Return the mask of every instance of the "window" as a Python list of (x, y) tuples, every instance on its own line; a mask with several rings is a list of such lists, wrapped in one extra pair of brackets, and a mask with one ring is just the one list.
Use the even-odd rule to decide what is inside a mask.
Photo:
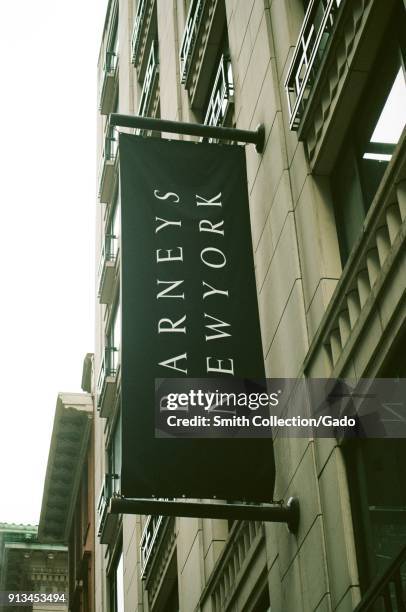
[(234, 84), (227, 32), (226, 27), (217, 52), (217, 56), (209, 83), (206, 100), (203, 106), (203, 124), (213, 126), (231, 126), (233, 122), (234, 94)]
[(119, 362), (119, 358), (121, 341), (121, 309), (120, 304), (117, 300), (113, 310), (109, 327), (106, 337), (106, 369), (111, 373), (108, 375), (115, 375), (117, 372)]
[(84, 546), (87, 535), (89, 526), (89, 471), (88, 460), (86, 459), (82, 472), (81, 489), (81, 494), (80, 501), (81, 499), (82, 525), (82, 542)]
[(158, 50), (158, 43), (157, 39), (154, 39), (151, 44), (149, 52), (147, 66), (145, 72), (138, 110), (138, 115), (143, 116), (151, 116), (152, 112), (156, 117), (156, 111), (153, 107), (156, 102), (154, 98), (155, 98), (158, 86), (159, 65)]
[(255, 604), (253, 610), (252, 608), (252, 612), (270, 612), (271, 610), (268, 585), (263, 590), (258, 600)]
[(152, 593), (148, 592), (149, 604), (149, 609), (153, 609), (162, 612), (179, 612), (180, 608), (179, 604), (178, 583), (177, 569), (176, 548), (174, 548), (171, 553), (171, 557), (168, 563), (164, 574), (161, 579), (160, 585), (157, 592), (154, 595), (154, 603), (152, 608), (150, 597)]
[(349, 445), (346, 450), (347, 470), (349, 481), (360, 573), (361, 585), (365, 591), (375, 576), (381, 574), (391, 560), (395, 558), (406, 539), (406, 490), (404, 486), (406, 478), (406, 445), (404, 440), (386, 439), (366, 439)]
[(114, 431), (108, 451), (108, 463), (109, 473), (111, 476), (111, 494), (119, 493), (120, 489), (120, 479), (122, 455), (122, 447), (121, 443), (122, 435), (121, 414), (120, 414), (114, 426)]
[(105, 259), (109, 261), (115, 261), (117, 256), (119, 235), (120, 235), (121, 219), (120, 220), (121, 213), (118, 194), (118, 190), (116, 190), (111, 213), (106, 225), (105, 244)]
[[(349, 441), (343, 448), (347, 471), (361, 586), (364, 592), (368, 588), (375, 577), (383, 572), (390, 561), (396, 557), (406, 540), (406, 439), (369, 439)], [(406, 366), (404, 358), (404, 349), (406, 338), (406, 330), (404, 326), (392, 346), (391, 350), (377, 377), (382, 378), (395, 377), (404, 378), (406, 374)]]
[(399, 8), (384, 40), (363, 95), (332, 173), (331, 182), (342, 264), (346, 262), (353, 246), (359, 235), (363, 221), (376, 193), (384, 173), (406, 122), (406, 87), (404, 61), (406, 56), (405, 41), (402, 31), (406, 30), (406, 21), (405, 12), (399, 0)]
[(178, 588), (178, 584), (177, 580), (176, 580), (173, 585), (166, 603), (165, 610), (167, 612), (179, 612), (179, 601)]
[(123, 560), (123, 555), (120, 551), (109, 578), (110, 580), (110, 612), (124, 612), (124, 601)]
[(105, 68), (107, 72), (115, 70), (117, 66), (118, 50), (119, 46), (118, 29), (118, 13), (116, 10), (113, 20), (113, 24), (109, 36), (107, 44), (106, 59), (106, 64)]

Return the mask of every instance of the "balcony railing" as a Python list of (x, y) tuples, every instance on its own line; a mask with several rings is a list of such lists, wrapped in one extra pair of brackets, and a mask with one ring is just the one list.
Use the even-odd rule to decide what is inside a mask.
[(192, 0), (190, 6), (186, 21), (185, 29), (183, 34), (180, 52), (180, 68), (181, 82), (183, 85), (186, 83), (194, 50), (195, 45), (202, 17), (205, 0)]
[(97, 512), (99, 520), (97, 527), (97, 534), (100, 538), (105, 523), (109, 501), (111, 496), (111, 488), (110, 484), (111, 480), (108, 475), (105, 475), (103, 484), (101, 488), (98, 500), (97, 507)]
[(230, 532), (229, 538), (226, 543), (217, 562), (216, 571), (212, 573), (207, 583), (205, 592), (201, 601), (201, 609), (205, 609), (207, 600), (211, 599), (210, 609), (214, 612), (220, 612), (233, 609), (236, 601), (232, 601), (239, 584), (246, 579), (250, 566), (250, 562), (256, 555), (259, 548), (264, 544), (264, 529), (262, 523), (254, 521), (235, 522)]
[(143, 20), (146, 12), (147, 0), (139, 0), (132, 33), (131, 47), (132, 59), (132, 63), (135, 64), (136, 62), (136, 58), (139, 48), (141, 37)]
[(105, 73), (108, 73), (115, 72), (117, 65), (117, 54), (113, 51), (107, 51), (106, 54), (104, 69)]
[(320, 65), (335, 24), (338, 9), (345, 0), (311, 0), (308, 7), (285, 82), (285, 88), (287, 95), (291, 130), (297, 130), (303, 117), (305, 109), (318, 73)]
[(118, 55), (113, 51), (107, 51), (103, 68), (103, 79), (100, 97), (100, 111), (102, 115), (106, 115), (112, 112), (118, 79), (117, 78)]
[(97, 528), (97, 534), (102, 544), (106, 544), (110, 543), (116, 527), (118, 519), (117, 515), (108, 514), (108, 510), (110, 499), (116, 491), (115, 483), (118, 482), (118, 475), (114, 474), (105, 474), (103, 484), (99, 496), (97, 506), (98, 521)]
[(138, 116), (148, 116), (150, 109), (150, 107), (157, 82), (159, 71), (159, 66), (157, 54), (157, 45), (153, 41), (150, 51), (142, 90), (140, 100), (138, 112)]
[(166, 525), (168, 521), (168, 517), (160, 516), (162, 515), (154, 516), (149, 515), (147, 518), (141, 538), (140, 544), (141, 566), (141, 579), (145, 579), (149, 568), (152, 561), (153, 555), (158, 545)]
[(98, 295), (100, 303), (105, 304), (109, 304), (111, 303), (115, 277), (115, 265), (118, 247), (118, 240), (116, 236), (111, 234), (106, 234), (103, 244), (99, 266), (98, 273), (99, 284)]
[(100, 416), (104, 418), (110, 416), (114, 405), (116, 389), (116, 379), (118, 364), (118, 350), (114, 347), (105, 347), (104, 354), (100, 368), (97, 385), (97, 409), (99, 410)]
[(217, 126), (224, 125), (231, 106), (233, 103), (234, 88), (231, 62), (229, 58), (224, 55), (222, 55), (215, 78), (213, 86), (204, 121), (205, 125)]
[(374, 582), (365, 594), (361, 601), (353, 612), (400, 612), (406, 610), (406, 548), (405, 546), (382, 575)]
[(106, 131), (104, 147), (103, 156), (106, 161), (114, 161), (116, 157), (117, 153), (118, 145), (118, 133), (115, 127), (109, 125)]
[(118, 149), (118, 132), (114, 126), (110, 126), (107, 122), (105, 133), (104, 147), (100, 164), (99, 179), (99, 190), (100, 202), (105, 203), (109, 203), (113, 195), (116, 176), (116, 164)]

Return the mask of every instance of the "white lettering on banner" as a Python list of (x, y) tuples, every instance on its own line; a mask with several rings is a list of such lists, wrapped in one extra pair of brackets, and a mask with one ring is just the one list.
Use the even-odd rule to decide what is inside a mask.
[(170, 221), (159, 217), (155, 217), (155, 221), (160, 221), (163, 223), (157, 227), (156, 226), (155, 233), (158, 233), (160, 230), (165, 228), (169, 226), (177, 226), (181, 227), (181, 221)]
[[(232, 336), (232, 325), (215, 315), (220, 314), (206, 312), (211, 304), (219, 308), (218, 298), (229, 298), (229, 289), (217, 287), (216, 274), (228, 266), (227, 253), (224, 249), (225, 225), (224, 220), (212, 220), (204, 218), (196, 220), (196, 230), (202, 237), (206, 236), (211, 242), (215, 241), (215, 245), (210, 244), (200, 249), (200, 259), (209, 278), (202, 280), (202, 300), (206, 300), (203, 325), (204, 330), (202, 339), (205, 343), (215, 341), (213, 345), (219, 347), (215, 342), (223, 342)], [(171, 263), (178, 265), (187, 261), (188, 253), (184, 246), (178, 246), (182, 241), (182, 221), (178, 219), (167, 219), (165, 214), (163, 217), (155, 216), (156, 251), (155, 255), (158, 268), (157, 291), (156, 300), (168, 298), (185, 300), (188, 292), (183, 280), (163, 280), (159, 278), (160, 270), (167, 272)], [(175, 316), (169, 312), (157, 319), (157, 334), (187, 334), (189, 329), (186, 325), (186, 315), (181, 313)], [(229, 375), (234, 375), (234, 357), (205, 356), (201, 365), (201, 372)], [(187, 375), (188, 371), (187, 367), (188, 353), (186, 352), (159, 362), (159, 366)], [(212, 197), (206, 197), (196, 194), (195, 199), (196, 207), (222, 207), (222, 191)], [(178, 194), (171, 191), (165, 192), (155, 189), (153, 193), (154, 197), (169, 204), (183, 204)], [(168, 238), (173, 237), (176, 241), (174, 246), (167, 248)], [(160, 235), (165, 236), (164, 245), (160, 239)], [(225, 278), (222, 272), (221, 281)]]
[[(171, 333), (174, 332), (182, 333), (186, 333), (186, 326), (180, 327), (178, 326), (186, 321), (186, 314), (182, 318), (177, 321), (173, 322), (170, 318), (163, 318), (159, 320), (158, 325), (158, 333), (162, 333), (167, 332)], [(165, 327), (166, 323), (170, 326)]]
[[(210, 365), (210, 360), (215, 359), (214, 357), (206, 357), (207, 372), (211, 372), (229, 374), (234, 375), (234, 360), (230, 358), (226, 360), (221, 359), (217, 359), (217, 366)], [(229, 366), (230, 367), (226, 368), (222, 365), (224, 361), (229, 361)]]
[(187, 375), (187, 369), (180, 368), (177, 366), (177, 362), (186, 359), (187, 361), (187, 353), (183, 353), (182, 355), (176, 356), (168, 359), (157, 364), (183, 373)]
[[(208, 266), (214, 268), (223, 268), (226, 264), (226, 257), (221, 250), (214, 247), (207, 247), (201, 251), (200, 257), (203, 262)], [(212, 260), (211, 263), (208, 259), (208, 253), (214, 253), (214, 259), (210, 256)], [(220, 254), (220, 261), (218, 258), (216, 254)]]
[(172, 192), (167, 192), (163, 195), (159, 195), (159, 190), (154, 190), (154, 195), (157, 199), (162, 200), (166, 200), (170, 198), (174, 198), (172, 203), (177, 203), (181, 202), (179, 197), (176, 193)]
[(170, 285), (164, 289), (157, 294), (157, 299), (164, 297), (169, 298), (174, 298), (185, 299), (184, 293), (175, 295), (169, 293), (185, 281), (183, 280), (171, 281), (167, 281), (157, 280), (158, 285), (164, 284), (165, 285)]
[(223, 220), (217, 223), (213, 224), (210, 220), (204, 219), (200, 221), (199, 226), (199, 231), (202, 232), (208, 232), (217, 233), (224, 236), (224, 229), (217, 229), (220, 225), (221, 227), (225, 224)]
[(202, 283), (203, 287), (208, 287), (210, 290), (203, 293), (203, 299), (210, 296), (215, 294), (224, 295), (229, 298), (229, 294), (228, 290), (220, 290), (213, 287), (208, 283), (204, 281)]
[(211, 331), (216, 332), (215, 335), (205, 335), (205, 340), (207, 341), (219, 338), (229, 337), (231, 334), (221, 330), (220, 328), (226, 327), (230, 327), (230, 324), (222, 321), (204, 312), (204, 317), (212, 319), (216, 323), (210, 324), (206, 323), (206, 328), (210, 329)]
[(157, 263), (175, 261), (183, 261), (183, 248), (179, 246), (175, 248), (179, 249), (178, 250), (178, 255), (172, 255), (172, 249), (166, 249), (166, 250), (167, 255), (161, 255), (160, 253), (165, 250), (163, 249), (157, 249), (156, 252), (156, 259)]
[(222, 197), (222, 196), (221, 192), (217, 194), (217, 195), (210, 199), (207, 199), (199, 195), (196, 195), (196, 202), (197, 206), (222, 206), (222, 202), (217, 200)]

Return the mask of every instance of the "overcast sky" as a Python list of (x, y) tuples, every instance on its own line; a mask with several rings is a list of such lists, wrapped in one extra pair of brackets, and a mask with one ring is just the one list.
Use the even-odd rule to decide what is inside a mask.
[(0, 25), (1, 73), (0, 119), (1, 125), (0, 169), (1, 173), (1, 316), (2, 324), (0, 360), (0, 458), (2, 491), (0, 497), (0, 522), (38, 522), (44, 478), (57, 395), (58, 391), (80, 391), (82, 365), (85, 354), (93, 351), (94, 263), (94, 229), (96, 182), (95, 149), (96, 111), (96, 65), (107, 0), (72, 0), (65, 2), (50, 0), (23, 1), (4, 3)]

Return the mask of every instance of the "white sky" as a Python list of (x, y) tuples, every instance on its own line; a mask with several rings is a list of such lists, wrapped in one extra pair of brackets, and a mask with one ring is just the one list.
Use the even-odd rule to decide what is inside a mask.
[(57, 395), (58, 391), (80, 391), (82, 365), (85, 354), (93, 351), (94, 267), (94, 232), (96, 181), (96, 65), (107, 0), (72, 0), (65, 2), (50, 0), (23, 1), (3, 3), (0, 27), (1, 67), (0, 119), (1, 123), (0, 169), (1, 175), (1, 318), (2, 324), (0, 362), (0, 462), (1, 468), (0, 521), (38, 523), (44, 478)]

